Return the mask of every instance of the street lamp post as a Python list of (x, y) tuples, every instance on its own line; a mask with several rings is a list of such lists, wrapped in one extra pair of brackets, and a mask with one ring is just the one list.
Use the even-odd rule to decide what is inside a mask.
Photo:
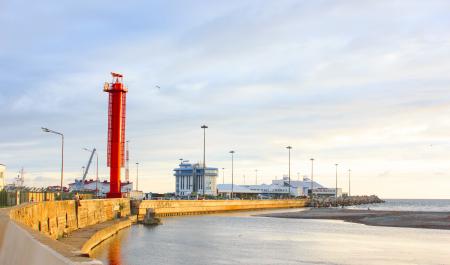
[(225, 168), (222, 168), (223, 182), (224, 185), (225, 183)]
[(349, 179), (348, 186), (349, 186), (348, 191), (348, 195), (350, 198), (351, 194), (351, 188), (350, 190), (351, 186), (351, 169), (348, 170), (349, 174)]
[(136, 191), (138, 191), (138, 184), (139, 178), (138, 180), (139, 174), (139, 164), (140, 163), (136, 162)]
[(232, 165), (231, 169), (232, 177), (232, 184), (231, 195), (231, 199), (233, 199), (234, 191), (234, 155), (235, 151), (232, 150), (228, 153), (231, 153), (231, 160), (232, 164), (230, 165)]
[(255, 169), (255, 185), (259, 184), (258, 183), (257, 181), (258, 173), (258, 169)]
[(337, 181), (338, 177), (338, 165), (336, 162), (335, 167), (336, 165), (336, 171), (335, 186), (335, 198), (337, 201), (338, 194), (337, 196), (338, 190), (338, 179)]
[(290, 175), (291, 171), (290, 169), (291, 169), (290, 165), (291, 161), (291, 151), (292, 147), (290, 146), (285, 147), (288, 149), (288, 158), (289, 156), (288, 161), (289, 161), (288, 164), (289, 169), (288, 172), (289, 190), (288, 188), (289, 192), (288, 196), (290, 199), (291, 195), (291, 176), (290, 178), (291, 174)]
[(314, 158), (309, 159), (311, 160), (311, 197), (310, 195), (312, 201), (313, 198), (313, 194), (314, 184), (313, 174)]
[(47, 128), (41, 127), (42, 131), (44, 132), (56, 134), (60, 136), (61, 136), (61, 169), (60, 186), (61, 196), (60, 200), (64, 199), (63, 198), (63, 185), (64, 159), (64, 134), (59, 132), (54, 131)]
[(202, 128), (204, 132), (203, 154), (203, 197), (205, 197), (206, 181), (206, 171), (205, 162), (206, 140), (206, 130), (208, 127), (209, 126), (203, 125), (200, 127)]

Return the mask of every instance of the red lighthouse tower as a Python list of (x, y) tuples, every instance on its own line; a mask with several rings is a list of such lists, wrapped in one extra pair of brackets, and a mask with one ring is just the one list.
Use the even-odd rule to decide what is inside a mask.
[(107, 164), (110, 168), (110, 191), (107, 195), (108, 198), (121, 198), (121, 169), (124, 164), (125, 127), (126, 113), (126, 97), (127, 89), (123, 83), (123, 75), (116, 73), (111, 73), (113, 79), (111, 83), (105, 83), (104, 87), (104, 91), (109, 93), (108, 125), (108, 144), (107, 148), (108, 152), (107, 160)]

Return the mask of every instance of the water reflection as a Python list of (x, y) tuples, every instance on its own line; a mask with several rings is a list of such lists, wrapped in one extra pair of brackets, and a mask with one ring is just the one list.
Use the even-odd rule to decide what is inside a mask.
[(126, 265), (123, 260), (122, 255), (122, 245), (127, 244), (129, 237), (130, 229), (125, 229), (120, 231), (114, 236), (108, 239), (103, 242), (93, 250), (91, 256), (104, 261), (107, 260), (108, 262), (104, 264), (117, 265)]
[(112, 265), (121, 265), (123, 264), (121, 256), (121, 240), (113, 240), (109, 246), (108, 252), (108, 256), (109, 264)]
[(169, 264), (194, 264), (198, 265), (227, 264), (269, 265), (276, 264), (431, 264), (445, 264), (450, 258), (450, 231), (439, 230), (381, 227), (368, 226), (338, 221), (267, 218), (249, 216), (246, 212), (229, 214), (166, 218), (163, 225), (152, 227), (137, 225), (123, 231), (94, 250), (93, 256), (107, 264), (114, 265)]

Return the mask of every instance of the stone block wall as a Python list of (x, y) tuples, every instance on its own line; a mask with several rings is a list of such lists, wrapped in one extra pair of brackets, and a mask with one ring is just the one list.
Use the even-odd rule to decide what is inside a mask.
[(151, 207), (154, 211), (156, 217), (186, 215), (203, 214), (227, 211), (248, 210), (280, 208), (288, 208), (305, 207), (308, 203), (308, 199), (294, 199), (292, 200), (197, 200), (156, 200), (132, 201), (133, 213), (138, 214), (138, 219), (142, 221), (147, 209)]
[(10, 210), (10, 218), (46, 235), (54, 239), (61, 237), (65, 233), (69, 233), (74, 230), (113, 219), (120, 213), (121, 216), (128, 216), (130, 213), (130, 206), (129, 199), (104, 199), (100, 200), (82, 200), (80, 205), (77, 210), (74, 200), (40, 202), (25, 204), (15, 207)]

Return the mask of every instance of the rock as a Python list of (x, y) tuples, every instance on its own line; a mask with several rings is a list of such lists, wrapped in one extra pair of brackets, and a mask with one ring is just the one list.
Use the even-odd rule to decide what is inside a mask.
[(147, 210), (146, 208), (146, 213), (143, 222), (143, 224), (148, 225), (156, 225), (161, 224), (161, 220), (155, 216), (154, 210), (152, 208), (148, 208)]

